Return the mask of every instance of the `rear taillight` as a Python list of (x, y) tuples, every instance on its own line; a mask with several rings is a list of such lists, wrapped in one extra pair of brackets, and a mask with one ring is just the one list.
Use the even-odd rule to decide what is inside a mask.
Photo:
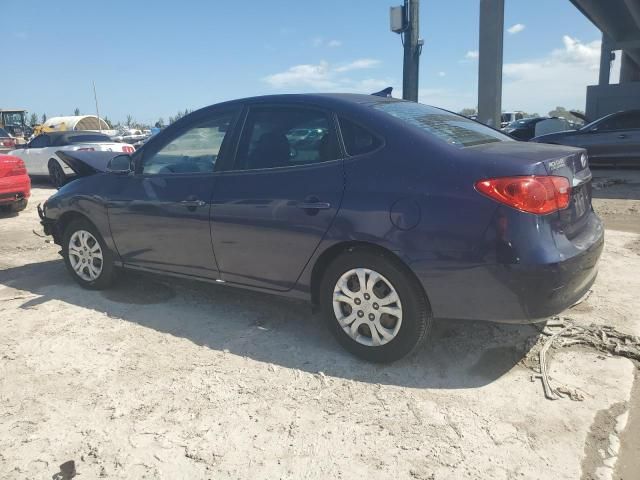
[(15, 147), (16, 143), (15, 139), (11, 138), (6, 138), (1, 140), (1, 143), (3, 147), (7, 147), (11, 148)]
[(547, 214), (569, 207), (571, 189), (568, 178), (557, 176), (523, 176), (521, 177), (507, 177), (488, 179), (476, 182), (475, 187), (477, 191), (499, 202), (524, 212), (536, 214)]
[(91, 147), (81, 147), (83, 148), (78, 148), (77, 151), (95, 151), (95, 148)]
[(135, 151), (134, 147), (127, 145), (123, 146), (122, 147), (122, 152), (128, 153), (132, 153)]
[(16, 162), (14, 166), (7, 172), (6, 176), (17, 176), (26, 175), (27, 171), (24, 162), (20, 161), (21, 162)]

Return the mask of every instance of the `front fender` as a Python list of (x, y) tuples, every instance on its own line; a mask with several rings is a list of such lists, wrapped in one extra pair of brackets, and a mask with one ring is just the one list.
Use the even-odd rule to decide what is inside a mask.
[(79, 178), (61, 188), (58, 192), (48, 199), (40, 210), (41, 212), (41, 222), (45, 229), (45, 233), (53, 235), (56, 243), (60, 244), (67, 224), (72, 218), (80, 216), (85, 218), (95, 226), (103, 238), (108, 248), (119, 258), (116, 246), (110, 229), (106, 199), (100, 193), (103, 180), (99, 174), (89, 177)]

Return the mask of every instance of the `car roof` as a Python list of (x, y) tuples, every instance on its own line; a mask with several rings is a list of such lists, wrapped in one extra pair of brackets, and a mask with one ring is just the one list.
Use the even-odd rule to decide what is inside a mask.
[(339, 105), (345, 106), (362, 105), (370, 105), (393, 102), (404, 102), (404, 100), (390, 97), (383, 97), (370, 94), (344, 93), (300, 93), (296, 94), (279, 94), (249, 97), (233, 100), (216, 105), (218, 106), (223, 105), (259, 103), (312, 103), (318, 105), (334, 106)]
[(46, 135), (53, 139), (58, 139), (62, 138), (67, 139), (65, 138), (80, 135), (102, 135), (107, 137), (109, 136), (104, 133), (97, 132), (93, 131), (77, 130), (70, 131), (65, 131), (47, 132), (43, 132), (42, 135)]

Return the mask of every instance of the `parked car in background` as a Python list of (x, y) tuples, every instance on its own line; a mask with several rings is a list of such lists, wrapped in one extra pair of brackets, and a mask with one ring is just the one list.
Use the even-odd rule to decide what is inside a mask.
[(592, 122), (579, 129), (553, 133), (536, 137), (532, 141), (540, 143), (574, 146), (584, 148), (588, 151), (591, 164), (640, 165), (640, 110), (630, 110), (610, 114)]
[(60, 160), (57, 151), (105, 151), (130, 153), (135, 150), (132, 146), (112, 141), (109, 136), (95, 132), (83, 131), (64, 131), (62, 132), (49, 132), (43, 133), (34, 138), (27, 145), (19, 146), (9, 154), (21, 158), (25, 163), (31, 176), (48, 176), (52, 184), (58, 189), (65, 184), (69, 175), (73, 174), (72, 170)]
[(25, 209), (31, 193), (31, 183), (24, 163), (21, 159), (14, 156), (4, 155), (0, 155), (0, 211), (18, 212)]
[(500, 127), (503, 128), (509, 124), (518, 120), (525, 118), (525, 113), (520, 111), (514, 112), (503, 112), (501, 115), (501, 123)]
[(548, 117), (532, 117), (530, 118), (524, 118), (510, 123), (501, 129), (502, 131), (516, 139), (524, 141), (527, 141), (535, 137), (535, 127), (540, 122), (548, 119)]
[(11, 135), (4, 129), (0, 127), (0, 153), (5, 153), (14, 150), (16, 145), (16, 139)]
[[(346, 349), (370, 361), (393, 361), (411, 352), (427, 338), (433, 318), (477, 319), (510, 322), (534, 322), (561, 312), (586, 293), (595, 279), (603, 241), (603, 226), (591, 207), (591, 176), (584, 150), (516, 141), (500, 132), (450, 112), (412, 102), (376, 96), (350, 94), (272, 95), (227, 102), (191, 113), (166, 128), (131, 155), (67, 151), (59, 154), (80, 176), (48, 199), (39, 211), (44, 229), (60, 245), (69, 272), (83, 288), (106, 288), (115, 281), (115, 268), (127, 268), (187, 277), (310, 300), (321, 307), (329, 329)], [(321, 130), (323, 138), (301, 150), (293, 147), (289, 138), (306, 129)]]
[(144, 140), (150, 136), (150, 131), (148, 132), (138, 129), (128, 129), (119, 133), (118, 135), (111, 137), (113, 141), (124, 143), (133, 144)]

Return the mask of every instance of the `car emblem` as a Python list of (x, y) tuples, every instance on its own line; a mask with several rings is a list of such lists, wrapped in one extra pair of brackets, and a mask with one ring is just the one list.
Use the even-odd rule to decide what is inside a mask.
[(587, 155), (583, 153), (581, 156), (581, 164), (584, 169), (587, 165)]

